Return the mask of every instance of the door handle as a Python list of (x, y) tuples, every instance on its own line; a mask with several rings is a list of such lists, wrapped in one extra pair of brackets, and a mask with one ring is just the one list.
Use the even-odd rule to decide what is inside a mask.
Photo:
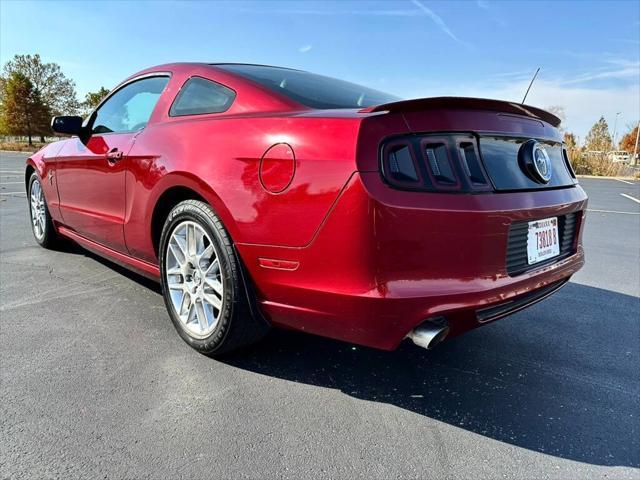
[(106, 154), (106, 158), (107, 158), (109, 162), (114, 163), (120, 160), (123, 156), (123, 152), (118, 150), (117, 148), (113, 148)]

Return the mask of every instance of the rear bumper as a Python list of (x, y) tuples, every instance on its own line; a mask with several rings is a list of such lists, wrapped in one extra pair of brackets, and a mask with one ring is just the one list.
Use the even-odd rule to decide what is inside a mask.
[[(445, 316), (450, 326), (450, 336), (454, 336), (520, 309), (537, 300), (535, 292), (543, 293), (549, 285), (563, 283), (585, 263), (580, 239), (587, 198), (580, 187), (534, 192), (468, 195), (403, 192), (391, 189), (382, 183), (377, 172), (355, 174), (328, 215), (313, 241), (307, 247), (298, 249), (249, 245), (238, 245), (257, 286), (263, 311), (274, 324), (384, 349), (394, 349), (407, 333), (429, 317)], [(571, 254), (555, 262), (510, 277), (506, 268), (506, 249), (511, 223), (567, 214), (578, 211), (575, 241)], [(287, 269), (260, 267), (260, 258), (287, 260)], [(489, 308), (497, 308), (497, 315), (485, 315)]]

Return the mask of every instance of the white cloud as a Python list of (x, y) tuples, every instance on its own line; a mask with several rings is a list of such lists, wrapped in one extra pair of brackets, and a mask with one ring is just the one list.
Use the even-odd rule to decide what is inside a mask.
[[(472, 45), (462, 40), (455, 35), (441, 17), (419, 0), (410, 0), (418, 8), (410, 9), (358, 9), (354, 10), (326, 8), (328, 9), (287, 8), (279, 9), (269, 9), (267, 13), (273, 14), (294, 15), (333, 16), (349, 15), (360, 16), (385, 16), (408, 17), (427, 17), (444, 33), (458, 43), (468, 48), (472, 48)], [(240, 7), (235, 11), (251, 13), (256, 13), (260, 11), (253, 8)]]
[(638, 68), (629, 67), (615, 70), (598, 71), (590, 73), (586, 73), (579, 75), (572, 79), (565, 80), (561, 83), (565, 85), (578, 84), (595, 80), (610, 79), (638, 78), (639, 73)]
[(507, 27), (507, 22), (503, 18), (496, 15), (494, 13), (495, 10), (488, 0), (476, 0), (477, 7), (485, 11), (489, 19), (497, 24), (502, 27)]
[(301, 53), (306, 53), (312, 50), (313, 46), (309, 44), (308, 44), (300, 47), (298, 50)]
[[(563, 128), (576, 134), (582, 142), (591, 126), (603, 115), (612, 130), (616, 112), (623, 112), (618, 121), (618, 130), (623, 125), (637, 122), (640, 117), (640, 87), (637, 83), (620, 87), (600, 88), (585, 86), (567, 85), (560, 82), (545, 80), (539, 78), (533, 85), (525, 103), (545, 109), (555, 105), (563, 107), (567, 117), (563, 124)], [(442, 95), (492, 98), (520, 103), (530, 80), (523, 80), (510, 83), (497, 83), (493, 84), (479, 83), (471, 85), (455, 85), (437, 90), (431, 89), (427, 92), (414, 92), (410, 97), (438, 96)]]
[(603, 115), (607, 120), (612, 130), (616, 112), (622, 112), (619, 122), (618, 127), (630, 122), (636, 122), (640, 117), (640, 90), (637, 85), (630, 85), (623, 87), (598, 89), (590, 87), (569, 87), (542, 81), (539, 85), (534, 84), (527, 102), (544, 108), (553, 105), (559, 105), (565, 108), (566, 118), (564, 128), (577, 134), (582, 142), (593, 124)]
[[(574, 72), (570, 75), (550, 72), (543, 68), (535, 81), (525, 103), (545, 109), (551, 106), (563, 107), (566, 117), (561, 126), (566, 130), (571, 131), (583, 139), (593, 124), (603, 115), (609, 123), (612, 130), (616, 112), (622, 112), (618, 122), (619, 134), (621, 125), (636, 124), (640, 118), (640, 61), (621, 57), (606, 53), (597, 54), (592, 53), (586, 58), (592, 65), (590, 69)], [(521, 103), (535, 69), (498, 72), (474, 80), (455, 83), (433, 83), (425, 89), (408, 92), (403, 96), (410, 98), (429, 96), (463, 96), (489, 98)], [(571, 55), (584, 55), (570, 51)]]
[(424, 16), (425, 13), (416, 9), (370, 9), (366, 10), (326, 9), (291, 8), (273, 9), (263, 10), (252, 8), (241, 7), (233, 10), (244, 13), (263, 13), (287, 15), (333, 16), (350, 15), (375, 16), (390, 16), (405, 17)]
[(412, 3), (418, 7), (421, 10), (435, 23), (437, 27), (452, 39), (468, 48), (472, 46), (465, 42), (460, 39), (451, 31), (442, 18), (418, 0), (412, 0)]

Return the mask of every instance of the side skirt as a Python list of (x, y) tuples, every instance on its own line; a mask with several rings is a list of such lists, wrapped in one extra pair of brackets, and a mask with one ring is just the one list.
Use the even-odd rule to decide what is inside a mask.
[(71, 230), (62, 226), (58, 226), (58, 232), (62, 235), (77, 243), (84, 248), (124, 267), (142, 275), (152, 280), (160, 282), (160, 273), (159, 266), (146, 262), (116, 251), (85, 238)]

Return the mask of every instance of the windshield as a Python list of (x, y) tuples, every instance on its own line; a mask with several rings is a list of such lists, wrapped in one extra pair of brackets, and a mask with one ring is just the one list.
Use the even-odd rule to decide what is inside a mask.
[(362, 108), (397, 101), (401, 99), (392, 95), (345, 81), (297, 70), (275, 67), (254, 65), (232, 64), (215, 64), (220, 68), (242, 76), (308, 107), (316, 109)]

